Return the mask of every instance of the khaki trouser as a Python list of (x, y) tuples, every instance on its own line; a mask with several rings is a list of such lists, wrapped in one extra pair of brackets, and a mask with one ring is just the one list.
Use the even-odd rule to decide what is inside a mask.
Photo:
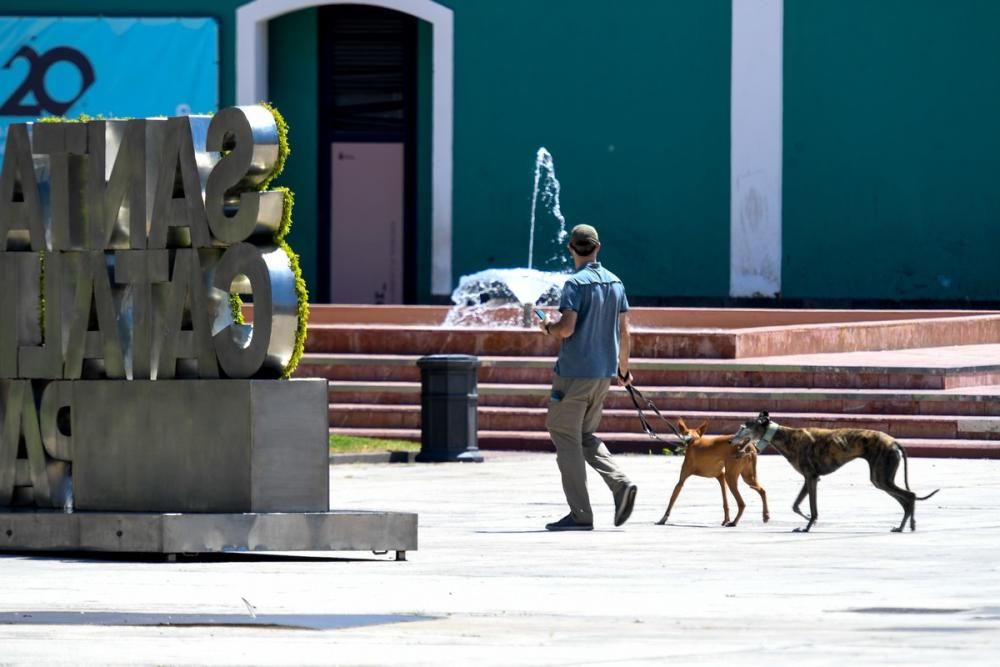
[(564, 492), (574, 520), (583, 523), (593, 523), (593, 516), (586, 484), (586, 462), (597, 471), (617, 498), (629, 482), (627, 476), (617, 467), (603, 442), (594, 435), (602, 416), (603, 402), (610, 387), (610, 378), (565, 378), (555, 375), (546, 420), (546, 425), (557, 451), (557, 462), (561, 475)]

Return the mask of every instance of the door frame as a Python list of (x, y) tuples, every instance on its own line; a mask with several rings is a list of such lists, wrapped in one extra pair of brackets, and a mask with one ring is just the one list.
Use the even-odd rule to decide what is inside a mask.
[(432, 102), (431, 191), (431, 294), (436, 295), (450, 295), (452, 288), (452, 227), (454, 67), (454, 17), (451, 9), (431, 0), (255, 0), (236, 9), (237, 26), (236, 43), (236, 104), (255, 104), (268, 98), (268, 22), (282, 15), (319, 6), (342, 4), (363, 4), (395, 10), (415, 17), (431, 24), (433, 32), (432, 67)]

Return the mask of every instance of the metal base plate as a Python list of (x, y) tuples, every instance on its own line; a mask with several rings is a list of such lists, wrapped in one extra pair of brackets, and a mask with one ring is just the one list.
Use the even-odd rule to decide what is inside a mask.
[(407, 551), (417, 549), (417, 514), (373, 511), (340, 511), (297, 513), (202, 514), (196, 513), (145, 513), (12, 511), (0, 513), (0, 551), (78, 551), (156, 553), (199, 553), (245, 551)]

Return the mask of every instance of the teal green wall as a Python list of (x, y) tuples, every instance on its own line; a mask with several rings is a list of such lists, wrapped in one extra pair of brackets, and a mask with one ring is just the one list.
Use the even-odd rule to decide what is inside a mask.
[(287, 241), (299, 255), (304, 278), (313, 299), (318, 289), (317, 260), (317, 221), (318, 187), (316, 167), (319, 158), (317, 140), (318, 114), (317, 9), (308, 9), (283, 16), (269, 23), (269, 62), (268, 79), (270, 101), (282, 114), (288, 124), (291, 152), (284, 171), (274, 184), (288, 186), (294, 193), (293, 224)]
[[(569, 225), (585, 222), (599, 227), (604, 244), (602, 259), (622, 276), (633, 296), (719, 296), (728, 291), (730, 0), (680, 0), (610, 4), (605, 0), (506, 0), (502, 2), (443, 0), (455, 13), (453, 280), (486, 267), (526, 266), (535, 154), (540, 145), (552, 151), (562, 188), (562, 209)], [(319, 194), (313, 171), (316, 165), (315, 10), (307, 10), (274, 20), (271, 26), (270, 97), (289, 122), (292, 154), (280, 182), (297, 193), (291, 245), (300, 253), (308, 285), (316, 285), (316, 205)], [(140, 6), (129, 0), (25, 0), (5, 3), (4, 14), (208, 15), (219, 19), (221, 100), (223, 107), (235, 103), (235, 10), (242, 1), (147, 0)], [(432, 30), (422, 24), (419, 35), (419, 84), (422, 94), (418, 132), (418, 299), (431, 301), (431, 60)], [(536, 266), (543, 247), (556, 231), (539, 223), (536, 238)], [(702, 270), (692, 270), (685, 254), (695, 252)]]
[(622, 277), (631, 295), (707, 296), (728, 293), (729, 241), (729, 134), (731, 25), (729, 0), (673, 0), (669, 2), (608, 2), (604, 0), (504, 1), (448, 0), (455, 14), (454, 252), (453, 279), (485, 268), (527, 265), (530, 212), (536, 150), (542, 145), (552, 153), (562, 189), (562, 210), (569, 226), (583, 222), (597, 226), (603, 240), (602, 260)]
[(786, 0), (785, 7), (783, 295), (787, 297), (958, 301), (997, 299), (996, 250), (1000, 244), (1000, 3), (993, 0), (880, 0)]
[[(719, 296), (728, 291), (729, 197), (729, 104), (730, 0), (689, 0), (608, 8), (604, 0), (484, 3), (473, 0), (454, 0), (442, 3), (455, 11), (453, 238), (453, 280), (485, 268), (527, 265), (530, 211), (536, 149), (543, 145), (552, 152), (562, 187), (562, 209), (569, 225), (585, 222), (599, 227), (605, 247), (601, 258), (622, 276), (633, 296)], [(315, 221), (317, 192), (311, 172), (318, 157), (314, 145), (304, 146), (304, 125), (315, 129), (315, 10), (311, 10), (274, 21), (271, 30), (270, 96), (291, 124), (293, 155), (282, 181), (297, 193), (293, 245), (300, 253), (309, 285), (316, 279)], [(431, 254), (432, 28), (421, 23), (418, 33), (418, 109), (417, 241), (418, 301), (430, 302)], [(556, 229), (550, 218), (540, 215), (536, 235), (536, 266)], [(677, 249), (693, 249), (705, 270), (695, 271), (677, 256)]]
[[(455, 12), (453, 280), (484, 268), (526, 265), (535, 154), (540, 145), (552, 151), (562, 188), (562, 209), (569, 225), (585, 222), (600, 228), (605, 245), (601, 258), (620, 274), (634, 297), (727, 297), (729, 267), (729, 147), (731, 0), (671, 0), (610, 3), (606, 0), (440, 0)], [(1000, 242), (1000, 5), (993, 0), (785, 0), (784, 21), (784, 127), (782, 297), (792, 300), (996, 301), (993, 250)], [(316, 168), (315, 9), (276, 19), (271, 26), (270, 97), (290, 122), (293, 153), (281, 182), (297, 192), (293, 243), (311, 286), (316, 282)], [(211, 15), (219, 21), (221, 102), (234, 103), (236, 1), (147, 0), (8, 0), (0, 14)], [(418, 51), (421, 95), (418, 140), (418, 299), (431, 300), (431, 29), (421, 25)], [(536, 237), (536, 265), (555, 228), (542, 215)]]

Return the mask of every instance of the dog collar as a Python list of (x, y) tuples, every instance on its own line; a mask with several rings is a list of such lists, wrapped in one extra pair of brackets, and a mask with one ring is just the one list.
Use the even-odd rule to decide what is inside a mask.
[(779, 426), (776, 422), (771, 421), (763, 436), (758, 440), (756, 444), (758, 451), (762, 451), (769, 445), (771, 440), (777, 431)]

